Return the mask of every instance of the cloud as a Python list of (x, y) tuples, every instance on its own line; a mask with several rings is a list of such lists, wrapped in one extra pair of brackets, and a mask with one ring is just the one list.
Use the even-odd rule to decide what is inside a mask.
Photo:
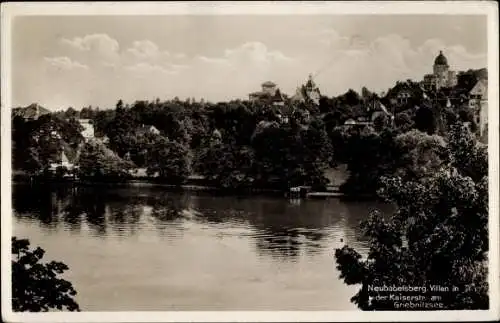
[[(260, 89), (260, 85), (263, 81), (270, 80), (276, 80), (280, 75), (283, 76), (286, 71), (292, 69), (296, 61), (295, 58), (289, 56), (278, 50), (268, 48), (264, 43), (252, 41), (243, 43), (238, 46), (223, 50), (220, 56), (209, 56), (200, 55), (191, 61), (191, 68), (182, 74), (185, 79), (191, 79), (190, 83), (194, 82), (204, 86), (199, 86), (193, 90), (198, 93), (194, 96), (203, 97), (210, 100), (216, 100), (238, 98), (247, 98), (249, 93)], [(186, 89), (181, 90), (183, 93)]]
[[(136, 40), (131, 43), (130, 46), (122, 48), (117, 40), (107, 34), (101, 33), (96, 34), (91, 34), (80, 37), (75, 37), (71, 39), (65, 38), (61, 39), (61, 42), (66, 49), (70, 49), (69, 56), (76, 57), (90, 66), (100, 68), (105, 68), (109, 70), (121, 70), (128, 71), (132, 70), (143, 71), (144, 69), (153, 70), (157, 70), (161, 67), (168, 69), (170, 65), (177, 64), (185, 58), (185, 54), (181, 53), (172, 53), (159, 47), (156, 43), (148, 39)], [(147, 67), (138, 64), (148, 62), (151, 66)]]
[(181, 59), (186, 58), (186, 55), (183, 53), (176, 53), (171, 56), (176, 59)]
[(473, 54), (461, 45), (448, 44), (439, 39), (430, 39), (420, 44), (413, 44), (405, 36), (394, 33), (368, 40), (356, 35), (345, 37), (332, 30), (322, 30), (315, 33), (302, 33), (301, 37), (316, 38), (316, 55), (310, 55), (307, 60), (320, 71), (317, 81), (323, 92), (329, 95), (337, 95), (351, 88), (359, 91), (363, 85), (375, 91), (385, 91), (399, 80), (405, 80), (409, 78), (418, 81), (422, 80), (424, 74), (431, 73), (434, 60), (440, 50), (444, 51), (450, 65), (450, 69), (458, 71), (473, 68), (486, 67), (486, 54)]
[(159, 59), (163, 57), (167, 59), (170, 55), (168, 51), (161, 51), (157, 44), (149, 40), (143, 40), (139, 41), (133, 41), (132, 46), (125, 51), (138, 59)]
[(276, 50), (269, 50), (263, 43), (259, 42), (247, 42), (236, 48), (232, 49), (225, 50), (225, 58), (230, 61), (240, 62), (263, 63), (283, 62), (286, 61), (288, 62), (293, 60), (293, 59)]
[(146, 62), (142, 62), (134, 65), (125, 66), (124, 68), (125, 70), (139, 75), (153, 73), (172, 74), (176, 74), (176, 71), (172, 70), (170, 70), (162, 66), (148, 63)]
[[(345, 36), (341, 36), (336, 30), (330, 29), (326, 29), (319, 31), (317, 36), (318, 38), (319, 42), (328, 47), (344, 48), (352, 44), (352, 39), (349, 37)], [(312, 37), (315, 37), (316, 35), (313, 34)]]
[(75, 50), (89, 53), (97, 57), (109, 60), (113, 60), (117, 59), (119, 55), (119, 51), (120, 47), (118, 41), (106, 34), (92, 34), (81, 37), (76, 37), (72, 39), (68, 39), (64, 38), (60, 41), (64, 44)]
[(432, 65), (439, 50), (443, 50), (452, 70), (486, 67), (486, 55), (472, 53), (465, 47), (455, 44), (448, 44), (439, 39), (430, 39), (422, 43), (413, 43), (403, 36), (395, 33), (369, 39), (357, 35), (343, 35), (331, 28), (316, 31), (298, 32), (291, 43), (286, 44), (286, 49), (273, 47), (257, 41), (245, 42), (233, 47), (220, 50), (219, 55), (199, 53), (193, 56), (172, 52), (147, 39), (137, 40), (125, 46), (106, 34), (95, 34), (63, 40), (64, 45), (59, 57), (46, 57), (44, 63), (50, 67), (72, 72), (64, 73), (41, 74), (37, 83), (29, 77), (33, 72), (27, 72), (23, 80), (32, 82), (33, 92), (30, 97), (45, 97), (47, 102), (56, 102), (61, 105), (79, 107), (90, 104), (111, 108), (119, 98), (130, 103), (138, 99), (171, 98), (177, 96), (181, 98), (194, 97), (214, 101), (248, 97), (248, 93), (259, 90), (261, 83), (268, 80), (277, 83), (283, 92), (292, 95), (298, 85), (303, 84), (310, 73), (320, 72), (314, 79), (323, 93), (330, 96), (344, 93), (350, 88), (359, 91), (363, 85), (374, 91), (385, 91), (398, 80), (412, 79), (421, 80), (424, 74), (432, 72)]
[(230, 61), (226, 58), (216, 58), (208, 57), (201, 55), (197, 57), (197, 59), (199, 62), (211, 64), (224, 65), (228, 66), (230, 65)]
[(181, 71), (191, 68), (191, 66), (190, 65), (176, 64), (172, 64), (168, 66), (170, 67), (169, 68), (174, 71)]
[(59, 57), (44, 57), (44, 60), (49, 66), (54, 67), (58, 69), (65, 70), (89, 70), (88, 66), (83, 64), (76, 61), (71, 60), (69, 57), (61, 56)]
[(287, 62), (292, 62), (293, 58), (287, 56), (281, 52), (276, 50), (269, 50), (266, 45), (260, 42), (247, 42), (235, 48), (226, 49), (221, 57), (215, 57), (197, 56), (198, 60), (207, 63), (211, 63), (221, 65), (226, 65), (241, 68), (249, 67), (253, 68), (258, 67), (261, 65), (277, 64)]

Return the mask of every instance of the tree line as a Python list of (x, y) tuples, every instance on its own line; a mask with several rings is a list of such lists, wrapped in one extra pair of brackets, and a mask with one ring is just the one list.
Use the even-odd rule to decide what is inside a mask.
[[(419, 84), (408, 81), (406, 85), (415, 90), (415, 95), (405, 105), (390, 103), (388, 96), (382, 97), (364, 88), (360, 94), (352, 89), (336, 97), (322, 96), (317, 105), (307, 100), (303, 102), (286, 101), (283, 106), (243, 100), (213, 103), (192, 100), (138, 101), (128, 105), (119, 100), (113, 110), (86, 107), (79, 111), (72, 108), (42, 116), (36, 120), (27, 120), (19, 116), (13, 116), (13, 167), (33, 174), (45, 173), (51, 162), (59, 159), (62, 151), (78, 166), (79, 177), (91, 180), (127, 180), (130, 176), (129, 169), (142, 168), (157, 180), (179, 185), (186, 183), (190, 175), (203, 175), (210, 185), (225, 189), (269, 188), (287, 190), (292, 186), (306, 185), (322, 191), (329, 182), (324, 173), (340, 164), (346, 164), (351, 175), (340, 190), (350, 194), (375, 194), (382, 175), (394, 173), (406, 160), (401, 160), (397, 137), (413, 130), (446, 137), (452, 125), (467, 121), (472, 131), (476, 131), (474, 113), (464, 106), (464, 102), (455, 101), (452, 106), (447, 106), (447, 96), (458, 89), (443, 89), (436, 94), (436, 100), (426, 100), (419, 90)], [(377, 102), (383, 102), (395, 118), (379, 113), (372, 123), (364, 126), (345, 126), (347, 120), (371, 120)], [(84, 141), (80, 133), (82, 129), (77, 119), (91, 119), (97, 138), (107, 138), (106, 144), (99, 140)], [(464, 73), (458, 84), (472, 83), (473, 74)], [(148, 131), (149, 126), (154, 126), (159, 132)], [(60, 134), (57, 138), (49, 134), (54, 131)]]

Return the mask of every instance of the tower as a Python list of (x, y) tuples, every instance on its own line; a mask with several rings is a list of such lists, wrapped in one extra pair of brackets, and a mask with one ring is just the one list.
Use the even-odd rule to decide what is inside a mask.
[(434, 76), (436, 79), (436, 88), (438, 89), (440, 88), (448, 85), (449, 67), (448, 62), (446, 57), (444, 56), (442, 51), (441, 50), (439, 54), (435, 59), (433, 68)]

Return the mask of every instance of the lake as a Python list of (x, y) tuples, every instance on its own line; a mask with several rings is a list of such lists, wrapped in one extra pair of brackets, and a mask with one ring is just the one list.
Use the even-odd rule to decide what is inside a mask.
[(13, 234), (21, 238), (28, 238), (33, 246), (39, 246), (46, 250), (45, 260), (57, 260), (66, 263), (70, 269), (63, 277), (72, 282), (78, 293), (76, 300), (83, 311), (161, 311), (184, 310), (357, 310), (350, 300), (359, 286), (348, 286), (341, 281), (335, 267), (334, 250), (346, 242), (357, 249), (367, 251), (367, 241), (363, 239), (358, 222), (376, 208), (386, 212), (392, 211), (390, 206), (371, 202), (347, 202), (336, 199), (290, 201), (284, 198), (255, 196), (239, 197), (215, 196), (199, 192), (170, 192), (158, 187), (97, 187), (35, 186), (16, 184), (13, 188)]

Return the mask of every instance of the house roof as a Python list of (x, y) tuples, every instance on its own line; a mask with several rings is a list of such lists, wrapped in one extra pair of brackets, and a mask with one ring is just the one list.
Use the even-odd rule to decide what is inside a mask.
[(274, 96), (273, 97), (274, 100), (280, 101), (284, 101), (284, 96), (279, 89), (277, 89)]
[(257, 92), (253, 92), (248, 95), (251, 96), (260, 97), (263, 96), (268, 96), (269, 94), (264, 92), (258, 91)]
[(272, 87), (276, 86), (276, 84), (270, 81), (269, 81), (262, 83), (262, 86), (265, 87)]
[(407, 81), (405, 82), (397, 82), (395, 86), (390, 89), (389, 90), (386, 95), (387, 98), (392, 98), (397, 96), (400, 92), (405, 91), (410, 92), (411, 95), (419, 95), (423, 92), (420, 84), (413, 82)]
[(284, 101), (285, 99), (284, 95), (283, 95), (279, 89), (277, 89), (274, 95), (264, 92), (254, 92), (249, 94), (250, 97), (255, 97), (263, 99), (269, 99), (273, 101)]
[(304, 97), (302, 91), (300, 87), (297, 87), (296, 92), (292, 97), (291, 100), (296, 101), (303, 101), (304, 99)]
[(17, 108), (13, 109), (12, 113), (16, 116), (20, 116), (26, 119), (31, 118), (37, 118), (42, 115), (51, 113), (50, 112), (50, 111), (46, 109), (35, 103), (23, 108)]
[(474, 86), (470, 91), (469, 94), (476, 95), (487, 95), (488, 84), (486, 79), (480, 79)]

